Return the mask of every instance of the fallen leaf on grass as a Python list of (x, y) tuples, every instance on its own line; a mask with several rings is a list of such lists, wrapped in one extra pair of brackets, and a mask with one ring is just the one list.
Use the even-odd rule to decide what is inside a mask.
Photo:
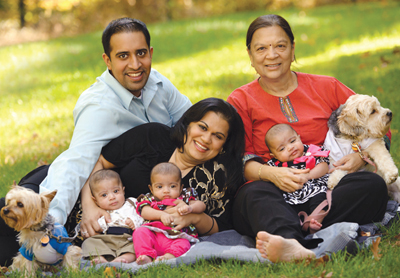
[(383, 88), (379, 86), (377, 89), (380, 93), (383, 93), (384, 92)]
[(6, 267), (1, 267), (0, 272), (0, 277), (6, 277), (5, 274), (5, 273), (9, 271), (10, 270)]
[(366, 58), (370, 56), (370, 53), (369, 52), (365, 52), (362, 54), (361, 55), (362, 58)]
[(373, 256), (376, 261), (380, 260), (380, 259), (382, 255), (383, 254), (379, 254), (380, 249), (379, 248), (379, 244), (381, 240), (381, 238), (379, 237), (374, 241), (373, 241), (371, 246), (371, 250), (373, 254)]
[(382, 63), (381, 62), (381, 67), (387, 67), (387, 66), (390, 62), (391, 61), (387, 60), (382, 56), (380, 56), (380, 59)]
[(393, 54), (398, 55), (396, 54), (400, 54), (400, 47), (395, 47), (393, 50)]
[(318, 266), (322, 264), (324, 265), (324, 264), (330, 260), (329, 256), (328, 255), (324, 255), (324, 256), (319, 258), (315, 260), (315, 265)]
[(120, 278), (120, 273), (116, 273), (116, 268), (114, 267), (106, 267), (106, 268), (103, 273), (105, 277), (110, 278), (114, 277), (116, 278)]
[(40, 159), (37, 163), (38, 168), (40, 166), (46, 165), (49, 163), (45, 160)]
[(330, 260), (330, 259), (328, 255), (324, 255), (324, 256), (317, 259), (311, 258), (307, 257), (309, 258), (298, 260), (294, 260), (294, 261), (296, 264), (304, 262), (306, 267), (307, 266), (310, 265), (312, 262), (316, 264), (315, 265), (316, 267), (322, 264), (324, 264)]
[(360, 234), (362, 236), (367, 236), (368, 237), (372, 235), (370, 234), (372, 233), (368, 232), (361, 231)]

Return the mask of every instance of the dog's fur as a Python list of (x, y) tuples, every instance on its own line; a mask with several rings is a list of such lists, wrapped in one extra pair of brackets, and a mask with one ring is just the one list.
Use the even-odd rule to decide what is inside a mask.
[[(49, 228), (54, 227), (55, 222), (54, 217), (48, 214), (49, 206), (57, 191), (55, 191), (38, 194), (31, 190), (14, 184), (11, 189), (7, 194), (5, 198), (6, 204), (1, 210), (1, 216), (7, 225), (19, 232), (18, 239), (21, 246), (25, 244), (28, 249), (41, 246), (41, 239), (46, 233), (45, 228)], [(16, 257), (13, 258), (13, 262), (11, 266), (11, 270), (16, 270), (23, 271), (26, 276), (32, 276), (39, 267), (44, 270), (51, 269), (54, 267), (42, 263), (36, 260), (30, 261), (25, 258), (20, 252)], [(67, 252), (64, 256), (61, 265), (68, 270), (77, 269), (82, 255), (80, 247), (72, 245), (68, 247)]]
[[(381, 107), (377, 98), (373, 96), (361, 95), (352, 95), (346, 102), (333, 112), (328, 122), (328, 126), (333, 132), (335, 138), (340, 138), (347, 139), (353, 142), (360, 142), (365, 139), (371, 138), (378, 139), (365, 149), (371, 160), (376, 164), (377, 172), (385, 181), (388, 186), (389, 193), (398, 203), (400, 200), (400, 183), (398, 179), (398, 170), (393, 160), (385, 146), (383, 138), (388, 131), (392, 120), (392, 113), (389, 109)], [(330, 176), (328, 182), (328, 187), (332, 190), (347, 172), (342, 170), (335, 170)], [(373, 172), (376, 168), (368, 163), (363, 169)], [(334, 162), (331, 156), (331, 163)]]

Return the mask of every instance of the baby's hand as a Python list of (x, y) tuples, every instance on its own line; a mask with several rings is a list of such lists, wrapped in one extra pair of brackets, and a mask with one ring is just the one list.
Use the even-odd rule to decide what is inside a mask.
[(162, 223), (166, 226), (173, 226), (171, 225), (174, 221), (174, 220), (173, 216), (167, 213), (164, 213), (161, 217), (160, 219)]
[(179, 207), (178, 210), (179, 214), (181, 215), (185, 215), (191, 213), (193, 209), (192, 208), (192, 207), (186, 204), (184, 205)]
[(135, 225), (133, 221), (131, 220), (133, 219), (127, 218), (125, 222), (125, 223), (129, 228), (133, 230), (135, 229)]

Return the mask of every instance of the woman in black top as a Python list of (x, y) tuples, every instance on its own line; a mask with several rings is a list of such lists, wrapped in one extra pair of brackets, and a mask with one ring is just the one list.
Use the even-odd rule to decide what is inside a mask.
[[(148, 186), (150, 182), (150, 171), (157, 163), (169, 161), (176, 164), (182, 172), (182, 183), (186, 187), (193, 187), (197, 192), (200, 198), (206, 205), (206, 213), (180, 216), (173, 207), (169, 211), (174, 217), (175, 229), (179, 230), (183, 227), (193, 224), (201, 235), (212, 234), (216, 232), (232, 228), (231, 209), (234, 194), (239, 186), (243, 183), (241, 160), (244, 148), (244, 133), (243, 124), (240, 117), (233, 106), (223, 100), (215, 98), (209, 98), (194, 104), (182, 117), (172, 129), (159, 123), (150, 123), (133, 128), (112, 141), (104, 147), (98, 162), (92, 172), (105, 168), (112, 168), (117, 170), (120, 174), (125, 190), (126, 197), (137, 197), (141, 194), (149, 191)], [(101, 230), (96, 220), (103, 215), (109, 217), (107, 212), (97, 207), (93, 201), (87, 183), (82, 190), (82, 214), (81, 231), (86, 237), (92, 236)]]

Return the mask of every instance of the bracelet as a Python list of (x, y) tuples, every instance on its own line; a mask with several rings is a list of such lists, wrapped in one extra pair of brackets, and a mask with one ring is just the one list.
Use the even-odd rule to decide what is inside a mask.
[(200, 235), (199, 233), (199, 236), (204, 236), (208, 234), (208, 233), (212, 231), (213, 227), (214, 227), (215, 221), (213, 217), (211, 217), (212, 221), (212, 225), (210, 229), (205, 233), (204, 233)]
[(258, 174), (258, 176), (260, 181), (264, 181), (263, 180), (261, 177), (261, 171), (263, 166), (265, 166), (265, 164), (262, 164), (259, 169)]

